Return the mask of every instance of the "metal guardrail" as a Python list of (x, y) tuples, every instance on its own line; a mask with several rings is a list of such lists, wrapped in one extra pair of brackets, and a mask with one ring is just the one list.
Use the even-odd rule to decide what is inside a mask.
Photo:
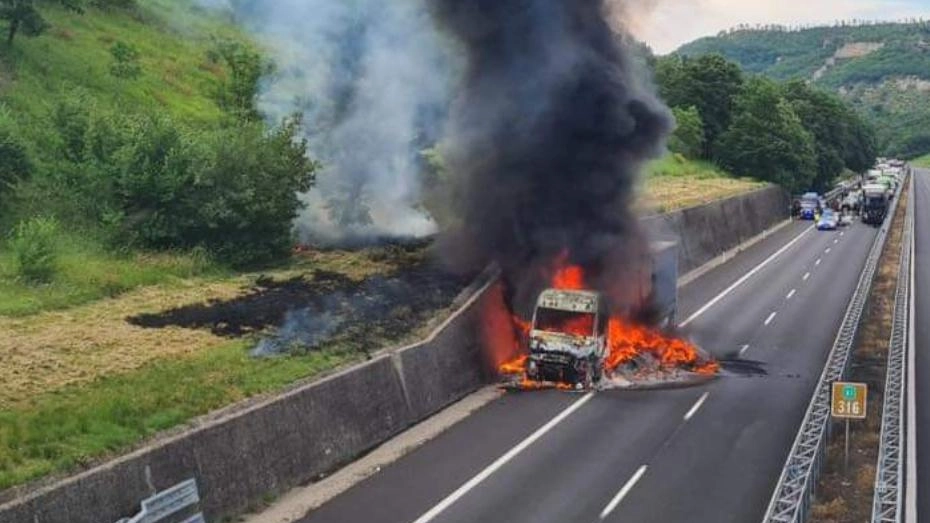
[(902, 522), (903, 510), (905, 435), (905, 380), (907, 347), (907, 328), (911, 319), (909, 310), (911, 265), (913, 256), (911, 238), (914, 233), (914, 194), (912, 177), (911, 196), (908, 201), (894, 306), (892, 330), (890, 335), (880, 441), (873, 500), (872, 523), (886, 522), (897, 523)]
[(829, 202), (842, 194), (848, 188), (844, 187), (838, 187), (824, 194), (824, 199)]
[[(154, 495), (141, 502), (141, 511), (134, 517), (121, 519), (116, 523), (157, 523), (165, 520), (197, 505), (200, 501), (198, 487), (194, 479), (189, 479)], [(203, 515), (199, 513), (185, 519), (182, 523), (205, 523)]]
[(830, 396), (832, 383), (841, 380), (846, 374), (851, 350), (857, 334), (859, 325), (871, 288), (872, 281), (892, 223), (903, 184), (897, 190), (887, 219), (881, 227), (868, 256), (852, 299), (848, 306), (841, 326), (784, 467), (763, 520), (764, 523), (803, 523), (807, 520), (812, 494), (822, 465), (830, 423)]

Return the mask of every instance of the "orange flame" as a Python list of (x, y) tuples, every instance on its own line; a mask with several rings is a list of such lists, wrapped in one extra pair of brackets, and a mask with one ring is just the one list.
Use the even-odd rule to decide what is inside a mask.
[(558, 256), (555, 262), (555, 272), (551, 279), (551, 287), (555, 289), (566, 290), (583, 290), (586, 288), (583, 268), (577, 265), (572, 265), (568, 263), (569, 254), (566, 250)]
[(658, 358), (662, 367), (670, 368), (677, 367), (695, 371), (700, 373), (715, 374), (719, 366), (716, 362), (705, 363), (700, 361), (700, 353), (695, 346), (684, 340), (667, 336), (658, 330), (632, 324), (615, 316), (610, 318), (608, 326), (608, 356), (605, 362), (605, 370), (612, 371), (622, 365), (630, 362), (643, 353), (651, 353)]
[[(694, 345), (682, 339), (670, 337), (655, 329), (635, 324), (617, 315), (609, 317), (607, 329), (607, 356), (604, 363), (605, 372), (609, 373), (645, 354), (652, 354), (658, 361), (661, 368), (666, 369), (678, 368), (705, 375), (717, 374), (720, 365), (714, 361), (701, 361), (700, 353)], [(554, 262), (554, 272), (551, 278), (551, 288), (563, 290), (586, 290), (584, 269), (580, 266), (568, 264), (568, 252), (562, 252)], [(525, 374), (525, 366), (529, 356), (524, 354), (501, 365), (500, 370), (502, 374), (520, 376), (518, 387), (529, 390), (554, 387), (566, 389), (572, 388), (570, 384), (539, 384), (528, 379)], [(593, 317), (572, 317), (559, 327), (559, 331), (569, 334), (589, 336), (594, 330)], [(514, 330), (519, 333), (518, 340), (520, 352), (525, 352), (525, 343), (532, 327), (531, 323), (513, 315)]]
[(529, 336), (531, 329), (531, 322), (523, 320), (519, 317), (513, 314), (512, 319), (514, 326), (518, 333), (525, 337)]

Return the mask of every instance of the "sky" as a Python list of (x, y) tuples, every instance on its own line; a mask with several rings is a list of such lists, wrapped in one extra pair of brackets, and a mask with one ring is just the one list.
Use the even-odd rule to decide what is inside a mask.
[(930, 0), (691, 0), (640, 0), (632, 29), (635, 35), (649, 44), (659, 55), (671, 52), (681, 45), (703, 36), (709, 36), (743, 23), (756, 24), (831, 24), (835, 21), (844, 19), (893, 20), (916, 17), (930, 18)]

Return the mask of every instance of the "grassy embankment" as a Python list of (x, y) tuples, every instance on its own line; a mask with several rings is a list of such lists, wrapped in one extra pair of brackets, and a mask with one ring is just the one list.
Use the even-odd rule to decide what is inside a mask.
[(930, 154), (923, 156), (910, 161), (910, 164), (915, 167), (920, 168), (926, 169), (930, 169)]
[[(50, 5), (42, 9), (52, 28), (39, 38), (19, 37), (12, 47), (0, 46), (0, 121), (14, 128), (29, 145), (36, 161), (44, 163), (43, 147), (54, 146), (52, 115), (56, 102), (70, 96), (80, 95), (85, 103), (101, 110), (115, 112), (158, 111), (194, 125), (214, 125), (223, 116), (212, 97), (222, 72), (206, 59), (214, 38), (241, 38), (235, 28), (175, 1), (155, 0), (134, 12), (90, 10), (81, 16)], [(59, 269), (50, 284), (35, 288), (15, 279), (15, 262), (4, 241), (0, 243), (0, 315), (27, 315), (44, 310), (68, 307), (115, 295), (145, 285), (169, 282), (195, 275), (224, 272), (201, 256), (186, 254), (165, 254), (149, 255), (114, 253), (93, 239), (93, 232), (69, 230), (61, 234)], [(142, 76), (127, 82), (108, 73), (113, 60), (110, 49), (115, 42), (128, 43), (139, 51)], [(46, 213), (48, 203), (27, 192), (17, 206), (23, 216)], [(13, 223), (0, 223), (1, 231)]]
[(644, 209), (650, 209), (654, 212), (667, 212), (707, 203), (765, 187), (765, 183), (750, 179), (734, 178), (716, 166), (707, 162), (689, 160), (677, 155), (670, 155), (648, 165), (640, 205)]
[[(174, 329), (143, 330), (124, 321), (130, 315), (242, 294), (256, 275), (236, 275), (196, 253), (114, 253), (88, 233), (67, 227), (57, 237), (58, 260), (52, 281), (40, 286), (17, 279), (16, 262), (5, 241), (0, 241), (0, 362), (0, 489), (74, 466), (124, 448), (153, 433), (242, 398), (276, 388), (358, 357), (337, 347), (307, 356), (257, 361), (246, 356), (247, 341), (231, 341), (206, 331)], [(53, 27), (40, 38), (18, 38), (13, 47), (0, 49), (0, 117), (30, 143), (37, 161), (42, 161), (41, 147), (49, 143), (51, 114), (56, 101), (79, 92), (87, 103), (106, 111), (157, 111), (196, 126), (213, 126), (223, 117), (212, 96), (223, 72), (206, 59), (215, 38), (244, 38), (235, 27), (176, 1), (153, 0), (134, 12), (89, 10), (82, 16), (47, 5), (42, 12)], [(359, 278), (385, 268), (360, 256), (325, 256), (307, 261), (304, 269), (325, 268)], [(127, 42), (139, 51), (143, 75), (129, 83), (109, 74), (114, 42)], [(25, 194), (23, 214), (42, 211), (43, 201), (33, 201)]]

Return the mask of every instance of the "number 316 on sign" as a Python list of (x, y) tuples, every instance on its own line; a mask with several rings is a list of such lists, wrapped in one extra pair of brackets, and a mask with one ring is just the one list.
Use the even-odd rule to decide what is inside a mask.
[(861, 383), (835, 382), (832, 385), (832, 390), (831, 413), (833, 418), (850, 419), (865, 419), (867, 416), (867, 397), (868, 393), (867, 384)]

